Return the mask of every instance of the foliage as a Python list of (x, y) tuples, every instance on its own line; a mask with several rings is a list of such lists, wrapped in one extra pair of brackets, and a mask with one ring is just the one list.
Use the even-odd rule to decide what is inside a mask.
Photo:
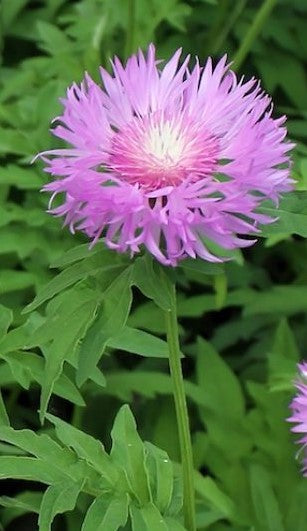
[[(307, 483), (300, 475), (295, 458), (294, 441), (285, 422), (298, 360), (305, 354), (307, 297), (306, 252), (307, 220), (307, 46), (305, 36), (306, 0), (281, 0), (257, 29), (243, 56), (242, 45), (253, 28), (261, 3), (241, 0), (77, 0), (5, 0), (1, 5), (0, 158), (0, 255), (0, 475), (2, 482), (0, 529), (54, 531), (183, 530), (181, 473), (171, 383), (168, 371), (163, 312), (169, 308), (168, 274), (177, 282), (181, 340), (194, 450), (198, 529), (214, 531), (305, 531)], [(203, 60), (209, 53), (217, 58), (226, 51), (232, 59), (240, 50), (241, 71), (261, 78), (263, 86), (272, 94), (278, 114), (287, 113), (289, 134), (296, 143), (292, 174), (297, 190), (280, 201), (277, 223), (265, 226), (262, 240), (249, 250), (233, 253), (224, 266), (189, 260), (173, 271), (160, 269), (144, 255), (131, 262), (128, 257), (105, 250), (101, 243), (89, 251), (88, 242), (61, 229), (59, 221), (46, 216), (47, 198), (38, 192), (46, 181), (39, 162), (29, 164), (39, 151), (56, 147), (48, 129), (50, 121), (60, 110), (59, 99), (72, 81), (80, 81), (86, 69), (96, 80), (99, 63), (108, 68), (109, 58), (115, 54), (123, 58), (154, 40), (160, 57), (167, 57), (179, 46)], [(273, 205), (264, 204), (261, 212), (270, 213)]]

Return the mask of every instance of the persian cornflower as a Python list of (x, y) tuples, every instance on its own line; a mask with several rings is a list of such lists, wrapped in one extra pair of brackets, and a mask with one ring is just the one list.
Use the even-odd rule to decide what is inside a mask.
[[(102, 87), (95, 83), (87, 73), (80, 86), (74, 83), (67, 91), (67, 97), (61, 101), (65, 109), (61, 117), (56, 118), (53, 134), (69, 143), (72, 147), (45, 152), (40, 155), (46, 163), (46, 171), (59, 178), (43, 188), (52, 193), (49, 211), (64, 218), (71, 231), (81, 230), (95, 242), (102, 236), (108, 247), (123, 252), (137, 253), (143, 245), (164, 265), (176, 265), (181, 258), (198, 256), (209, 261), (221, 261), (217, 248), (231, 249), (251, 245), (255, 240), (245, 236), (259, 232), (259, 224), (271, 223), (272, 219), (257, 212), (257, 208), (265, 198), (277, 202), (280, 194), (293, 188), (289, 173), (289, 151), (293, 146), (286, 140), (285, 117), (273, 119), (271, 101), (254, 78), (248, 81), (238, 79), (230, 69), (225, 55), (213, 69), (210, 57), (204, 67), (200, 67), (197, 57), (194, 68), (188, 68), (189, 56), (179, 66), (180, 50), (163, 66), (156, 59), (154, 46), (150, 45), (146, 56), (140, 51), (129, 59), (124, 67), (117, 57), (112, 64), (113, 76), (101, 67)], [(52, 208), (53, 198), (59, 194), (63, 199), (62, 205)]]
[(291, 428), (292, 432), (304, 434), (302, 438), (298, 442), (303, 444), (302, 449), (304, 453), (303, 462), (303, 472), (304, 476), (307, 476), (307, 362), (303, 362), (298, 365), (300, 375), (296, 382), (295, 381), (295, 386), (298, 392), (297, 394), (290, 404), (290, 408), (292, 411), (292, 416), (286, 420), (296, 424), (295, 426)]

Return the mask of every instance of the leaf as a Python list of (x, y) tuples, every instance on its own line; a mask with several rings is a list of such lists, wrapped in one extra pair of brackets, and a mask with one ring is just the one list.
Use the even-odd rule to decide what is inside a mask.
[(148, 503), (148, 504), (144, 506), (139, 508), (132, 504), (130, 507), (130, 512), (132, 524), (132, 531), (168, 531), (168, 527), (160, 513), (156, 507), (152, 503)]
[(66, 317), (66, 319), (62, 321), (63, 333), (57, 335), (54, 339), (46, 357), (45, 378), (42, 384), (42, 388), (40, 406), (40, 417), (42, 423), (43, 421), (54, 386), (63, 369), (64, 360), (71, 354), (69, 349), (73, 349), (75, 345), (83, 336), (86, 328), (92, 320), (96, 310), (96, 301), (87, 301), (72, 311), (70, 315)]
[(174, 477), (173, 465), (165, 451), (148, 442), (145, 442), (146, 456), (146, 464), (149, 474), (152, 500), (161, 513), (164, 514), (167, 510), (171, 502), (173, 491), (173, 475)]
[(42, 21), (38, 21), (37, 26), (38, 31), (41, 39), (42, 40), (41, 47), (44, 51), (47, 51), (50, 55), (54, 55), (66, 53), (71, 50), (71, 43), (65, 34), (60, 29), (53, 25)]
[(4, 425), (9, 426), (10, 424), (9, 418), (6, 410), (2, 395), (1, 390), (0, 388), (0, 426)]
[(263, 531), (277, 531), (275, 530), (283, 531), (284, 529), (281, 513), (276, 497), (273, 490), (268, 472), (261, 466), (257, 464), (252, 464), (250, 470), (250, 476), (251, 492), (254, 510), (260, 527)]
[(111, 338), (121, 332), (127, 321), (132, 301), (132, 295), (131, 288), (133, 267), (131, 266), (123, 271), (111, 284), (103, 294), (103, 306), (94, 322), (87, 332), (81, 346), (79, 353), (79, 360), (77, 374), (77, 384), (80, 386), (90, 377), (103, 353), (108, 342)]
[(21, 271), (7, 270), (2, 269), (0, 272), (0, 295), (14, 291), (23, 290), (35, 285), (37, 281), (36, 277), (31, 273), (25, 271)]
[[(160, 265), (155, 264), (149, 255), (146, 255), (136, 260), (134, 265), (133, 282), (147, 298), (153, 299), (157, 306), (163, 310), (168, 310), (171, 305), (171, 301), (169, 281), (168, 280)], [(155, 265), (158, 269), (158, 271), (155, 270)]]
[(39, 190), (43, 184), (43, 180), (33, 169), (11, 164), (2, 167), (0, 173), (0, 184), (13, 186), (21, 190)]
[(152, 335), (140, 330), (125, 326), (121, 331), (110, 339), (107, 344), (112, 348), (117, 349), (147, 357), (168, 358), (168, 347), (166, 342)]
[(185, 259), (177, 266), (185, 270), (190, 270), (205, 274), (206, 275), (217, 275), (221, 274), (224, 268), (224, 264), (218, 264), (214, 263), (201, 259)]
[(202, 476), (199, 472), (195, 472), (195, 489), (198, 494), (203, 498), (210, 503), (210, 505), (222, 513), (226, 517), (230, 519), (234, 518), (236, 514), (236, 508), (234, 502), (219, 488), (214, 480), (210, 477), (206, 477)]
[(282, 320), (278, 326), (275, 335), (272, 347), (268, 357), (269, 376), (270, 390), (293, 390), (293, 381), (295, 377), (297, 364), (299, 361), (300, 357), (295, 338), (286, 320)]
[(148, 502), (150, 498), (149, 487), (149, 482), (145, 466), (145, 449), (136, 429), (136, 423), (128, 405), (124, 405), (120, 409), (116, 417), (111, 434), (113, 442), (111, 452), (111, 459), (124, 470), (126, 474), (127, 480), (132, 492), (140, 504)]
[(235, 461), (239, 460), (248, 454), (252, 446), (252, 440), (250, 434), (245, 428), (243, 422), (245, 415), (245, 404), (242, 390), (239, 382), (235, 375), (224, 361), (215, 351), (209, 343), (199, 338), (198, 343), (197, 370), (197, 379), (205, 406), (200, 405), (199, 409), (200, 417), (208, 432), (209, 439), (213, 446), (218, 448), (226, 458)]
[[(108, 373), (107, 384), (106, 389), (104, 389), (104, 393), (110, 394), (119, 398), (125, 401), (132, 401), (133, 397), (133, 393), (137, 393), (148, 398), (153, 398), (160, 394), (164, 394), (169, 395), (173, 393), (173, 384), (171, 378), (168, 374), (159, 373), (158, 371), (116, 371)], [(185, 381), (185, 386), (186, 396), (201, 406), (206, 406), (207, 402), (204, 398), (202, 389), (192, 382)]]
[(96, 498), (88, 510), (82, 526), (81, 531), (117, 531), (118, 529), (126, 524), (128, 517), (128, 507), (129, 499), (127, 494), (125, 494), (111, 498), (104, 494)]
[(213, 411), (224, 418), (229, 418), (239, 420), (243, 417), (245, 407), (243, 395), (239, 382), (229, 367), (217, 353), (209, 343), (203, 339), (199, 338), (198, 343), (197, 372), (199, 385), (201, 386), (207, 406)]
[[(28, 388), (31, 382), (34, 381), (38, 383), (42, 386), (45, 379), (45, 366), (44, 359), (40, 356), (31, 352), (17, 352), (19, 351), (1, 355), (3, 359), (7, 362), (15, 378), (23, 387)], [(79, 391), (75, 385), (65, 374), (61, 374), (55, 383), (53, 391), (56, 395), (60, 396), (68, 400), (77, 405), (82, 406), (84, 405), (84, 401)]]
[(53, 463), (53, 469), (57, 469), (60, 473), (65, 475), (68, 471), (69, 465), (75, 462), (74, 455), (67, 449), (63, 448), (46, 434), (39, 435), (28, 429), (20, 430), (14, 430), (13, 428), (5, 426), (0, 426), (0, 440), (14, 445), (33, 455), (39, 459), (49, 461), (52, 457)]
[(84, 480), (80, 481), (77, 483), (65, 481), (58, 484), (49, 486), (43, 497), (40, 509), (38, 522), (40, 531), (51, 531), (51, 525), (56, 515), (73, 510), (76, 504), (80, 492), (83, 486)]
[(101, 442), (95, 439), (91, 436), (74, 427), (60, 419), (48, 413), (46, 417), (55, 427), (58, 438), (65, 445), (73, 449), (80, 458), (85, 460), (97, 470), (101, 476), (105, 477), (111, 485), (115, 484), (118, 479), (118, 471), (116, 466), (112, 463)]
[(268, 314), (276, 314), (277, 316), (290, 315), (301, 312), (305, 312), (307, 308), (307, 287), (304, 285), (285, 285), (277, 285), (272, 288), (262, 292), (255, 292), (254, 298), (247, 302), (244, 309), (244, 316)]
[(289, 194), (283, 198), (278, 209), (268, 202), (264, 202), (260, 208), (258, 209), (260, 213), (268, 215), (274, 219), (274, 218), (278, 217), (278, 221), (261, 227), (262, 235), (269, 236), (279, 234), (297, 234), (304, 237), (307, 237), (307, 192), (298, 192)]
[(97, 254), (101, 260), (101, 264), (109, 263), (110, 265), (115, 262), (118, 262), (119, 258), (117, 253), (107, 248), (102, 248), (103, 242), (98, 242), (97, 245), (92, 248), (91, 249), (88, 243), (75, 246), (70, 249), (64, 253), (61, 257), (57, 259), (52, 263), (50, 267), (55, 268), (64, 268), (74, 263), (82, 260), (87, 258), (91, 258)]
[(0, 304), (0, 340), (4, 337), (9, 327), (13, 320), (13, 314), (12, 310)]
[(37, 308), (44, 302), (71, 286), (80, 280), (84, 279), (91, 275), (94, 275), (99, 272), (115, 270), (123, 266), (119, 264), (110, 263), (110, 257), (108, 254), (108, 259), (103, 264), (101, 261), (101, 257), (98, 253), (98, 255), (91, 256), (80, 263), (77, 263), (72, 265), (60, 273), (47, 284), (42, 289), (38, 294), (32, 303), (25, 307), (24, 313), (27, 313)]
[(63, 480), (64, 472), (62, 474), (56, 469), (50, 466), (50, 463), (44, 462), (32, 457), (16, 457), (0, 456), (0, 479), (16, 479), (37, 481), (48, 484), (52, 484), (57, 482)]
[(13, 498), (6, 496), (0, 496), (0, 505), (6, 508), (2, 512), (2, 516), (1, 520), (4, 525), (8, 526), (12, 520), (27, 513), (32, 512), (38, 514), (42, 498), (42, 493), (29, 491), (24, 491)]

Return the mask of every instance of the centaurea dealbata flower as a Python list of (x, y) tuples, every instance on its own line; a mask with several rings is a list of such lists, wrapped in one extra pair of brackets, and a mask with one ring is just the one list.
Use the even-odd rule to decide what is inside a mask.
[[(64, 218), (71, 231), (80, 230), (95, 242), (102, 237), (109, 248), (134, 254), (144, 247), (162, 264), (175, 266), (184, 257), (198, 257), (210, 261), (220, 261), (224, 258), (211, 249), (210, 241), (217, 248), (232, 249), (251, 245), (255, 240), (248, 237), (259, 232), (259, 225), (271, 222), (270, 218), (259, 213), (257, 209), (265, 198), (277, 202), (281, 193), (289, 191), (292, 187), (289, 171), (289, 151), (293, 146), (286, 140), (285, 117), (273, 119), (271, 100), (262, 90), (256, 80), (238, 80), (224, 56), (213, 69), (210, 57), (202, 68), (197, 59), (193, 69), (188, 66), (189, 56), (179, 65), (180, 49), (163, 65), (156, 59), (154, 46), (150, 44), (146, 56), (140, 51), (129, 59), (124, 67), (117, 57), (112, 64), (113, 75), (101, 67), (102, 86), (97, 85), (87, 73), (80, 86), (74, 83), (67, 91), (67, 96), (62, 101), (64, 113), (56, 119), (53, 134), (72, 146), (41, 153), (48, 173), (57, 178), (43, 188), (52, 193), (50, 212)], [(53, 198), (58, 195), (63, 199), (60, 206), (52, 207)]]

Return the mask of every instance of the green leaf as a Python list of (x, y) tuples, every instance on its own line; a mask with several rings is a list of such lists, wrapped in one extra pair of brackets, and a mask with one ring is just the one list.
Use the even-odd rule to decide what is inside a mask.
[(4, 270), (0, 270), (0, 295), (14, 291), (23, 290), (35, 285), (37, 281), (35, 276), (31, 273), (24, 271)]
[(83, 486), (84, 480), (82, 480), (77, 483), (65, 481), (55, 485), (51, 485), (46, 491), (43, 497), (39, 514), (39, 531), (51, 531), (51, 526), (54, 519), (57, 514), (60, 514), (74, 509), (80, 492)]
[(146, 255), (136, 260), (134, 265), (133, 282), (145, 296), (153, 300), (157, 305), (157, 306), (163, 310), (168, 310), (171, 305), (170, 289), (168, 280), (160, 265), (155, 264), (149, 255)]
[(80, 387), (91, 374), (94, 370), (107, 345), (108, 341), (114, 336), (121, 332), (127, 321), (132, 301), (132, 293), (131, 289), (133, 268), (132, 265), (123, 271), (112, 283), (103, 294), (103, 304), (102, 308), (94, 322), (87, 332), (81, 346), (79, 353), (79, 359), (77, 375), (77, 382)]
[(238, 380), (229, 367), (208, 342), (198, 337), (198, 347), (197, 368), (198, 382), (202, 389), (206, 403), (210, 409), (220, 416), (227, 418), (240, 420), (243, 416), (245, 407), (242, 390)]
[(65, 360), (71, 353), (69, 349), (73, 349), (74, 347), (83, 336), (86, 328), (92, 320), (96, 310), (96, 301), (88, 301), (82, 304), (80, 300), (80, 306), (74, 309), (62, 322), (62, 327), (65, 332), (56, 336), (53, 341), (51, 346), (45, 353), (46, 357), (45, 378), (42, 384), (42, 389), (40, 407), (40, 418), (42, 423), (43, 421), (54, 386), (55, 382), (59, 377), (63, 369), (63, 364)]
[(297, 363), (299, 362), (300, 356), (294, 335), (291, 330), (286, 320), (282, 320), (278, 326), (276, 332), (272, 347), (268, 358), (269, 376), (270, 390), (287, 390), (291, 391), (293, 388), (293, 381), (296, 373)]
[(37, 513), (38, 515), (43, 494), (39, 492), (25, 491), (12, 498), (7, 496), (0, 496), (0, 505), (6, 508), (2, 511), (2, 515), (1, 520), (4, 525), (8, 526), (12, 520), (30, 512)]
[(7, 185), (11, 185), (21, 190), (39, 190), (43, 184), (43, 180), (33, 169), (27, 168), (20, 166), (10, 164), (1, 168), (0, 175), (0, 184)]
[[(44, 359), (40, 356), (31, 352), (17, 352), (19, 351), (6, 354), (1, 354), (1, 356), (8, 364), (15, 378), (24, 388), (28, 388), (31, 382), (34, 381), (43, 386), (45, 378), (45, 366)], [(75, 385), (65, 374), (61, 374), (55, 383), (53, 390), (54, 394), (62, 397), (77, 405), (82, 406), (84, 405), (84, 401), (80, 392)]]
[(152, 503), (148, 503), (148, 504), (140, 508), (133, 505), (130, 506), (130, 512), (132, 524), (132, 531), (170, 531), (164, 519), (159, 511)]
[(244, 315), (247, 316), (258, 314), (258, 315), (265, 314), (276, 314), (277, 316), (290, 315), (301, 312), (305, 312), (307, 308), (307, 287), (304, 285), (285, 285), (277, 285), (272, 288), (262, 292), (254, 292), (254, 297), (249, 301), (247, 301), (244, 310)]
[(261, 530), (266, 531), (277, 531), (275, 530), (283, 531), (284, 529), (281, 512), (274, 492), (271, 483), (268, 473), (263, 467), (257, 464), (253, 464), (250, 469), (250, 478), (251, 490), (253, 505), (257, 520)]
[(2, 339), (5, 335), (9, 327), (13, 320), (13, 314), (12, 310), (0, 304), (0, 339)]
[(81, 431), (60, 419), (48, 413), (45, 417), (54, 424), (58, 438), (65, 445), (73, 449), (79, 457), (87, 462), (91, 465), (98, 471), (100, 475), (107, 479), (110, 484), (115, 484), (119, 476), (117, 467), (112, 463), (101, 442), (95, 439), (91, 436)]
[(58, 469), (61, 474), (66, 474), (69, 465), (75, 462), (74, 455), (67, 449), (63, 448), (46, 434), (39, 435), (28, 429), (20, 430), (14, 430), (13, 428), (5, 426), (0, 426), (0, 440), (14, 445), (33, 455), (39, 459), (49, 461), (52, 457), (53, 463), (53, 469)]
[(140, 330), (125, 326), (122, 330), (108, 341), (108, 346), (112, 348), (117, 349), (147, 357), (168, 358), (168, 347), (166, 342), (152, 335)]
[(0, 388), (0, 426), (5, 425), (5, 426), (9, 426), (10, 424), (9, 418), (6, 410), (2, 395), (1, 390)]
[(150, 483), (152, 499), (155, 505), (163, 515), (166, 512), (171, 502), (173, 491), (173, 475), (174, 477), (173, 465), (165, 451), (148, 442), (145, 442), (146, 456), (146, 466), (149, 472)]
[(112, 460), (124, 470), (126, 474), (127, 480), (132, 492), (140, 504), (148, 502), (150, 498), (149, 485), (149, 481), (145, 465), (145, 451), (144, 446), (136, 430), (136, 423), (128, 405), (123, 405), (119, 411), (116, 417), (111, 434), (113, 443), (111, 453)]
[(44, 462), (32, 457), (16, 457), (0, 456), (0, 479), (16, 479), (37, 481), (48, 484), (52, 484), (63, 480), (64, 475), (65, 477), (64, 470), (61, 474), (55, 467), (51, 467), (49, 462)]
[(70, 249), (64, 253), (61, 257), (57, 259), (52, 263), (50, 267), (55, 268), (64, 268), (76, 262), (78, 262), (84, 259), (91, 258), (98, 254), (102, 264), (108, 263), (110, 265), (113, 263), (118, 261), (118, 254), (106, 248), (102, 248), (103, 242), (99, 242), (91, 249), (88, 243), (75, 246)]
[(118, 529), (126, 524), (128, 517), (128, 509), (129, 499), (127, 494), (125, 494), (111, 498), (104, 494), (94, 500), (86, 515), (82, 526), (81, 531), (117, 531)]
[(199, 472), (195, 472), (195, 489), (198, 495), (199, 495), (208, 502), (209, 502), (211, 506), (219, 511), (226, 517), (230, 519), (234, 518), (236, 514), (236, 508), (234, 503), (218, 486), (214, 480), (210, 477), (206, 477), (202, 476)]
[(214, 263), (201, 259), (194, 259), (184, 259), (181, 263), (180, 261), (179, 267), (185, 270), (190, 270), (205, 274), (206, 275), (218, 275), (222, 273), (224, 268), (224, 264), (218, 264)]
[(113, 256), (109, 254), (105, 254), (97, 253), (96, 255), (90, 256), (82, 261), (72, 265), (60, 273), (47, 284), (42, 289), (38, 294), (32, 303), (25, 307), (24, 313), (30, 312), (40, 306), (44, 302), (71, 286), (80, 280), (87, 278), (89, 276), (94, 275), (100, 272), (105, 272), (115, 270), (123, 267), (122, 264), (114, 263)]
[(304, 237), (307, 237), (307, 192), (298, 192), (289, 194), (283, 198), (278, 209), (269, 202), (264, 202), (260, 208), (258, 209), (260, 213), (268, 215), (274, 218), (278, 217), (278, 221), (262, 227), (262, 235), (269, 236), (280, 234), (297, 234)]
[(42, 42), (40, 47), (45, 51), (52, 55), (62, 54), (71, 50), (71, 43), (65, 34), (58, 28), (52, 24), (41, 21), (37, 22), (37, 28)]

